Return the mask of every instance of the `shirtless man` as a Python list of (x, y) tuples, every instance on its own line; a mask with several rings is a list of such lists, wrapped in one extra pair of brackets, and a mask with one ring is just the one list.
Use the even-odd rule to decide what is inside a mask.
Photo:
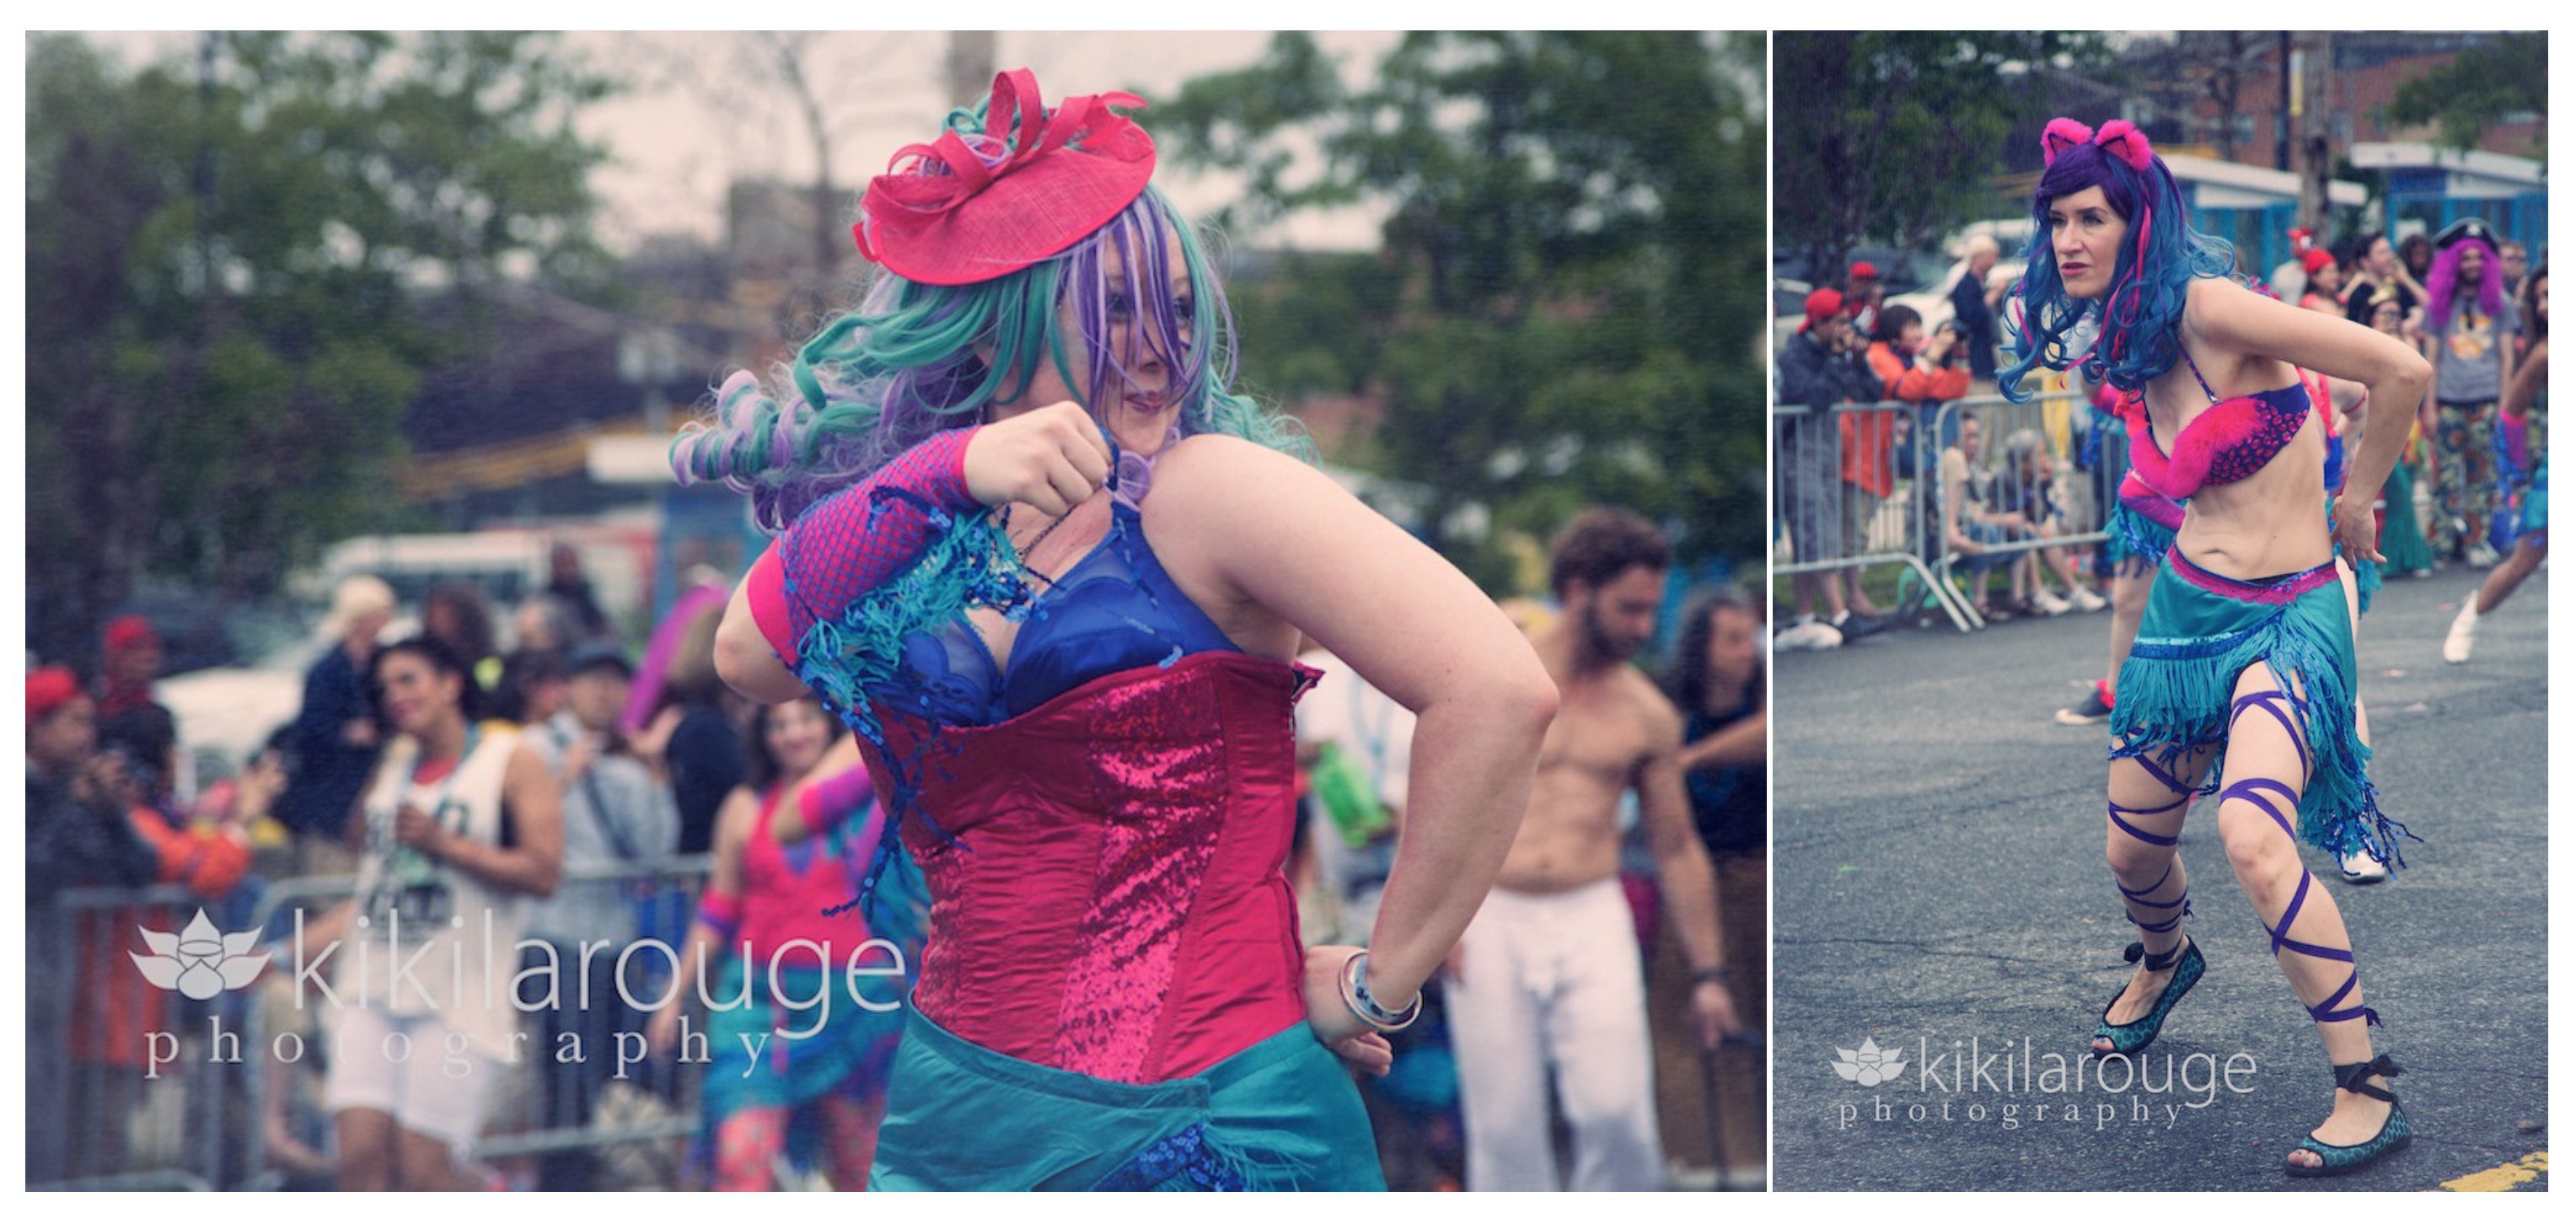
[(1678, 758), (1684, 719), (1630, 659), (1651, 639), (1669, 561), (1669, 547), (1650, 523), (1624, 510), (1592, 509), (1578, 516), (1552, 545), (1551, 584), (1564, 612), (1532, 638), (1560, 693), (1560, 709), (1542, 747), (1533, 794), (1500, 877), (1452, 956), (1449, 1013), (1457, 1053), (1471, 1190), (1544, 1190), (1558, 1188), (1549, 1127), (1549, 1071), (1574, 1137), (1574, 1190), (1658, 1190), (1666, 1180), (1656, 1126), (1645, 988), (1635, 923), (1618, 881), (1621, 797), (1636, 790), (1658, 865), (1667, 920), (1675, 923), (1693, 972), (1692, 1015), (1705, 1047), (1739, 1026), (1725, 985), (1713, 869), (1693, 830)]

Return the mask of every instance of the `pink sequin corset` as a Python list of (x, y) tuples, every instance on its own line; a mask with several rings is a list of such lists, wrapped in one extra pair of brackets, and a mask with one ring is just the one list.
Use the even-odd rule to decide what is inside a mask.
[[(912, 763), (921, 813), (953, 842), (909, 819), (900, 830), (930, 889), (932, 918), (914, 1003), (943, 1028), (1000, 1054), (1113, 1081), (1144, 1084), (1190, 1076), (1304, 1019), (1301, 951), (1292, 893), (1283, 872), (1294, 824), (1292, 705), (1316, 674), (1296, 665), (1229, 652), (1209, 652), (1102, 676), (996, 726), (940, 728), (881, 707), (889, 754)], [(887, 763), (873, 746), (866, 750), (883, 794)]]
[(2186, 426), (2169, 454), (2157, 438), (2141, 395), (2123, 395), (2116, 408), (2131, 438), (2130, 458), (2134, 472), (2154, 493), (2184, 501), (2204, 487), (2241, 481), (2259, 470), (2289, 444), (2316, 409), (2318, 392), (2303, 373), (2298, 383), (2277, 390), (2216, 401)]

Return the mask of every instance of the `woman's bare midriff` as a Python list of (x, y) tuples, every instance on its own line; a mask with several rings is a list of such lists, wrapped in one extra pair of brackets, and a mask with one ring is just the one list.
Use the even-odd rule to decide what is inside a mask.
[(2228, 484), (2206, 486), (2189, 499), (2187, 516), (2176, 537), (2176, 547), (2191, 564), (2225, 577), (2250, 580), (2302, 572), (2330, 562), (2334, 553), (2326, 521), (2323, 467), (2325, 436), (2321, 425), (2312, 415), (2289, 445), (2253, 476)]

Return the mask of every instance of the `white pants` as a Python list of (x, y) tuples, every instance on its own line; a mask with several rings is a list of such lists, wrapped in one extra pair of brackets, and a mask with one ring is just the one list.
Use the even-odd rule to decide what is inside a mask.
[(1549, 1072), (1573, 1136), (1574, 1164), (1568, 1190), (1661, 1190), (1665, 1177), (1653, 1103), (1651, 1050), (1642, 969), (1631, 910), (1615, 878), (1554, 895), (1492, 891), (1463, 936), (1460, 979), (1447, 986), (1448, 1016), (1457, 1058), (1470, 1190), (1554, 1190), (1558, 1179), (1550, 1133)]
[(335, 1011), (334, 1049), (324, 1094), (325, 1109), (334, 1115), (351, 1108), (365, 1108), (389, 1114), (400, 1128), (443, 1141), (462, 1165), (483, 1130), (485, 1109), (496, 1083), (509, 1068), (473, 1052), (448, 1024), (437, 1016), (397, 1017), (377, 1008), (358, 1006)]

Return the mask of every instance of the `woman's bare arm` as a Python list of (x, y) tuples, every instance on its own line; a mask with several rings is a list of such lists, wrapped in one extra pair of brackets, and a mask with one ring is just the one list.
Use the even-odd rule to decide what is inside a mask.
[(1526, 638), (1481, 590), (1437, 554), (1304, 463), (1253, 444), (1226, 437), (1196, 437), (1179, 444), (1159, 462), (1146, 517), (1155, 548), (1174, 574), (1210, 577), (1226, 591), (1314, 637), (1375, 687), (1415, 713), (1406, 825), (1371, 942), (1371, 992), (1393, 1006), (1408, 1000), (1434, 972), (1482, 903), (1512, 843), (1532, 787), (1536, 754), (1556, 707), (1556, 690)]
[(503, 793), (515, 834), (514, 844), (507, 847), (475, 841), (451, 834), (441, 838), (435, 850), (438, 858), (494, 887), (539, 896), (552, 895), (560, 880), (563, 866), (564, 840), (558, 784), (533, 747), (523, 742), (514, 749), (504, 776)]

